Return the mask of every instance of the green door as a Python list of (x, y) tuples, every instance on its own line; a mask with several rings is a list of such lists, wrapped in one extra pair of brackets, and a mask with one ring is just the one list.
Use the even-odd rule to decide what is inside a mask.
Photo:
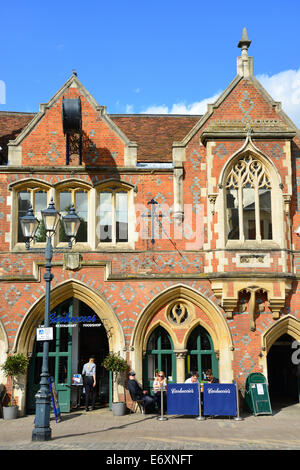
[(144, 389), (148, 390), (150, 394), (154, 394), (152, 390), (155, 375), (155, 371), (163, 371), (167, 379), (167, 383), (176, 383), (176, 357), (173, 351), (173, 344), (170, 336), (164, 328), (158, 327), (152, 333), (148, 341), (146, 353), (143, 362), (143, 381)]
[(195, 371), (199, 372), (199, 380), (203, 380), (203, 374), (207, 369), (211, 369), (214, 377), (219, 378), (218, 367), (218, 360), (215, 353), (212, 340), (208, 332), (203, 328), (204, 327), (199, 326), (192, 331), (189, 337), (187, 345), (186, 370), (187, 378), (190, 372)]
[[(53, 325), (53, 339), (49, 344), (49, 374), (54, 377), (54, 380), (61, 412), (70, 412), (71, 384), (71, 371), (72, 349), (72, 328), (66, 323), (61, 322)], [(35, 413), (35, 395), (39, 389), (40, 377), (42, 365), (43, 347), (43, 343), (39, 341), (35, 341), (34, 350), (29, 365), (27, 387), (27, 413)], [(73, 310), (73, 301), (71, 299), (57, 306), (51, 313), (55, 313), (55, 316), (64, 317), (67, 315), (72, 316)]]

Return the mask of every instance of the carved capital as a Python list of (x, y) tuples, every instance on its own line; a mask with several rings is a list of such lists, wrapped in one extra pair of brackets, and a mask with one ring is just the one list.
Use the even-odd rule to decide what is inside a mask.
[(185, 359), (187, 353), (187, 349), (183, 349), (185, 350), (174, 350), (175, 355), (177, 359)]
[(218, 194), (216, 193), (211, 193), (213, 194), (209, 194), (208, 197), (211, 207), (211, 212), (213, 216), (215, 213), (215, 205)]

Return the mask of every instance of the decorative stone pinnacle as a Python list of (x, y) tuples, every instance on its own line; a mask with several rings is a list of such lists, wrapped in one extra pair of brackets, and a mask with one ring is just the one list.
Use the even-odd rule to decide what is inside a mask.
[(246, 51), (249, 47), (252, 41), (248, 39), (247, 32), (246, 28), (244, 26), (243, 30), (242, 37), (238, 44), (238, 47), (242, 49), (242, 50), (246, 49)]

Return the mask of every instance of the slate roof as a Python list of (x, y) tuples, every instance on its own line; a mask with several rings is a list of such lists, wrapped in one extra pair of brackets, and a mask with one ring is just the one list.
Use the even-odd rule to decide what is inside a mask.
[(172, 162), (172, 143), (175, 141), (181, 141), (201, 118), (203, 116), (197, 115), (146, 115), (141, 114), (139, 115), (108, 115), (113, 121), (124, 133), (130, 140), (137, 142), (138, 145), (137, 156), (137, 162)]
[(9, 140), (14, 140), (17, 136), (22, 130), (32, 119), (35, 115), (35, 113), (11, 112), (4, 111), (0, 111), (0, 146), (3, 150), (0, 150), (0, 164), (5, 164), (7, 161), (7, 155), (8, 151), (7, 148), (7, 144)]
[[(127, 114), (119, 115), (110, 114), (109, 117), (124, 133), (131, 141), (135, 141), (138, 145), (137, 156), (137, 162), (172, 162), (172, 143), (175, 141), (181, 141), (199, 120), (201, 115), (153, 115), (143, 114), (131, 115)], [(7, 161), (7, 144), (9, 140), (14, 140), (22, 130), (32, 119), (37, 114), (31, 113), (0, 111), (0, 145), (3, 149), (0, 152), (0, 164), (5, 164)]]

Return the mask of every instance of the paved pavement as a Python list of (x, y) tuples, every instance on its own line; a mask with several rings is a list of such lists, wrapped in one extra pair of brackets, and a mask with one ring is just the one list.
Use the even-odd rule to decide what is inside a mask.
[(209, 418), (203, 421), (198, 421), (193, 417), (169, 416), (167, 421), (159, 421), (156, 415), (143, 415), (138, 412), (119, 417), (114, 416), (107, 408), (100, 409), (86, 413), (80, 410), (62, 415), (62, 421), (58, 423), (51, 417), (52, 440), (47, 442), (32, 442), (31, 437), (33, 426), (34, 416), (21, 417), (15, 420), (6, 420), (0, 419), (0, 451), (7, 450), (85, 450), (136, 451), (140, 450), (157, 451), (166, 451), (177, 450), (181, 451), (204, 450), (279, 450), (300, 450), (300, 404), (274, 410), (272, 415), (265, 415), (255, 416), (247, 414), (242, 414), (242, 420), (238, 421), (225, 417)]

